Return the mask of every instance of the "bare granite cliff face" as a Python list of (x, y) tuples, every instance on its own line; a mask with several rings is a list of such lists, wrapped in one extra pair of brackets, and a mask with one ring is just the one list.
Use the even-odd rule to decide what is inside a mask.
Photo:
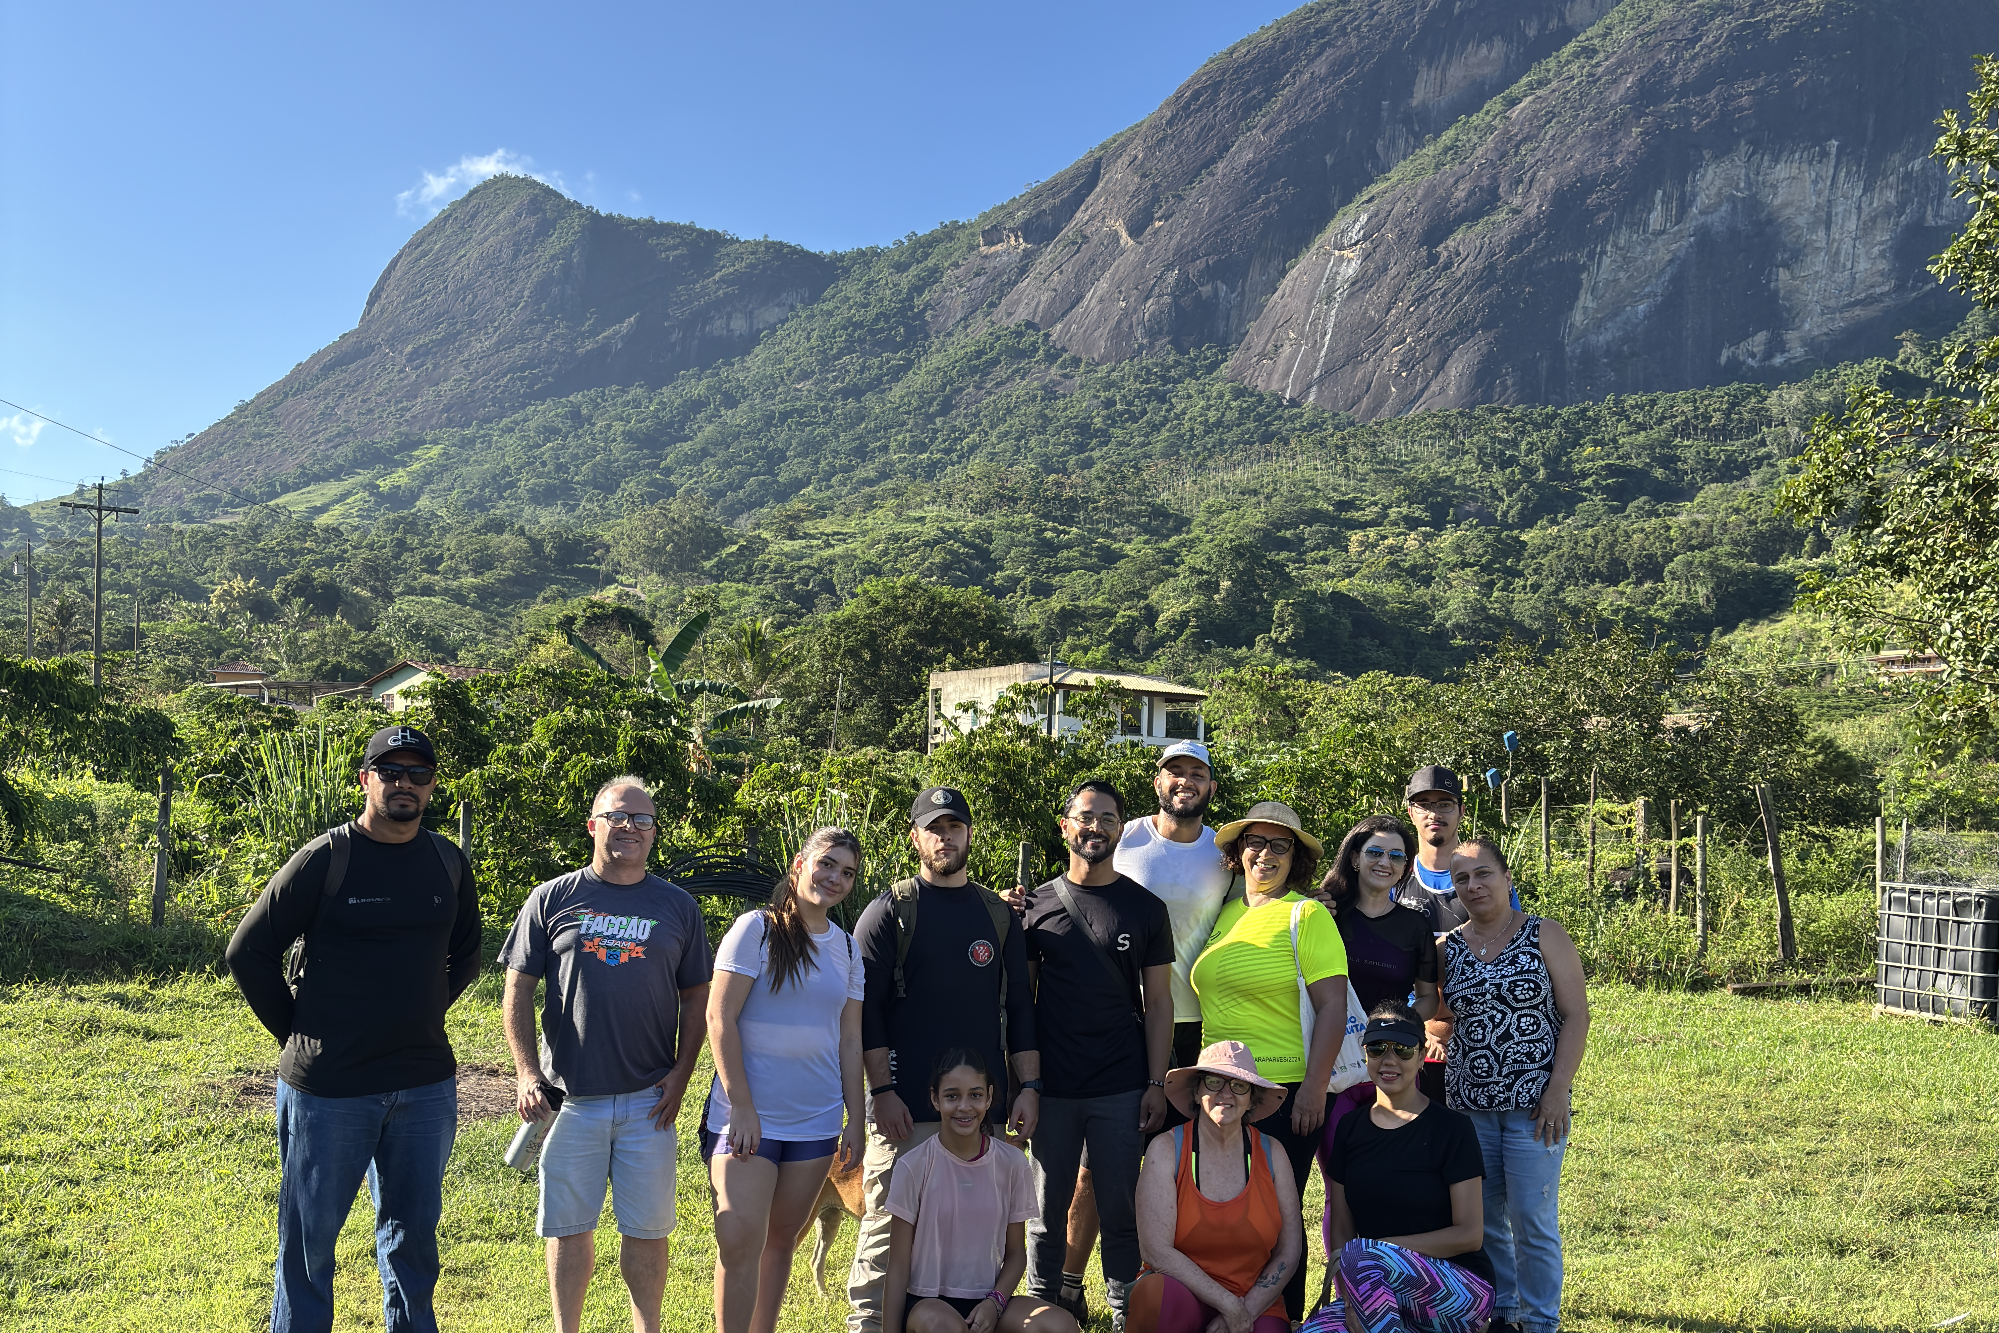
[[(537, 401), (602, 386), (663, 383), (681, 370), (740, 354), (793, 310), (820, 297), (835, 275), (831, 259), (784, 243), (738, 239), (699, 227), (599, 214), (530, 179), (500, 176), (473, 189), (420, 230), (391, 261), (370, 292), (358, 326), (174, 453), (177, 467), (237, 486), (286, 474), (334, 455), (342, 446), (497, 418)], [(156, 504), (184, 499), (185, 483), (162, 472), (150, 492)]]
[(1295, 259), (1345, 202), (1461, 116), (1475, 110), (1608, 11), (1614, 0), (1324, 0), (1294, 13), (1207, 62), (1150, 117), (987, 218), (980, 251), (958, 268), (932, 299), (932, 331), (1028, 321), (1048, 331), (1061, 346), (1096, 360), (1117, 360), (1160, 348), (1238, 344)]
[(1230, 372), (1245, 383), (1362, 417), (1489, 402), (1573, 402), (1621, 392), (1680, 389), (1879, 350), (1896, 330), (1964, 307), (1924, 270), (1966, 212), (1950, 198), (1946, 172), (1927, 156), (1941, 108), (1960, 104), (1973, 81), (1969, 54), (1999, 47), (1999, 5), (1953, 0), (1809, 0), (1757, 4), (1698, 0), (1626, 0), (1605, 20), (1346, 206), (1284, 278), (1237, 350)]

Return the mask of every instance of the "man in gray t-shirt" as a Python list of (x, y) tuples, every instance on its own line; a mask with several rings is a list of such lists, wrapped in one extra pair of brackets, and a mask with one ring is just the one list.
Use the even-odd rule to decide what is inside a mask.
[[(591, 866), (540, 884), (531, 892), (500, 952), (506, 967), (505, 1026), (516, 1069), (518, 1111), (524, 1122), (555, 1116), (541, 1145), (538, 1232), (545, 1239), (556, 1329), (577, 1329), (594, 1260), (594, 1236), (608, 1180), (621, 1239), (620, 1263), (639, 1328), (658, 1329), (674, 1213), (677, 1116), (706, 1031), (705, 1008), (713, 968), (699, 908), (686, 892), (646, 870), (656, 833), (657, 810), (640, 778), (616, 777), (597, 792), (587, 826), (595, 843)], [(540, 1048), (535, 1037), (534, 992), (545, 981)]]

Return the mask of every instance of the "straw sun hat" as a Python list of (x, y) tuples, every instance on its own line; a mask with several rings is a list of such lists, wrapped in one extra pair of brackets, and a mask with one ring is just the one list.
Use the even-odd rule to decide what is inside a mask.
[(1200, 1118), (1196, 1100), (1200, 1077), (1210, 1073), (1250, 1083), (1256, 1091), (1243, 1120), (1253, 1123), (1276, 1111), (1285, 1099), (1286, 1089), (1259, 1075), (1249, 1048), (1243, 1042), (1223, 1041), (1212, 1044), (1201, 1051), (1194, 1066), (1169, 1071), (1165, 1079), (1165, 1095), (1172, 1106), (1191, 1120)]
[(1279, 825), (1292, 831), (1317, 858), (1324, 855), (1323, 844), (1315, 836), (1304, 830), (1299, 817), (1291, 807), (1281, 801), (1263, 801), (1252, 806), (1244, 818), (1230, 822), (1217, 830), (1216, 839), (1218, 846), (1234, 842), (1246, 828), (1255, 823), (1265, 823)]

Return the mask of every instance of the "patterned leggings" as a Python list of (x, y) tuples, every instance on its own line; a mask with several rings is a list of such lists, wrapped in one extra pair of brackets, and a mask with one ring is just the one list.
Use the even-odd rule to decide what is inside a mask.
[(1353, 1307), (1346, 1325), (1350, 1333), (1467, 1333), (1483, 1328), (1493, 1313), (1493, 1289), (1486, 1281), (1448, 1261), (1436, 1259), (1388, 1242), (1356, 1238), (1348, 1242), (1339, 1253), (1340, 1281)]

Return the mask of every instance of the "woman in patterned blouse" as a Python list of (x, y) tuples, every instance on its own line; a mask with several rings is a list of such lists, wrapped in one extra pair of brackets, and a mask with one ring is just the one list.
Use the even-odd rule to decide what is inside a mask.
[(1503, 851), (1489, 839), (1461, 841), (1452, 859), (1453, 881), (1469, 919), (1444, 939), (1442, 991), (1455, 1018), (1446, 1065), (1446, 1105), (1467, 1115), (1476, 1128), (1486, 1168), (1483, 1185), (1485, 1250), (1495, 1269), (1495, 1318), (1489, 1333), (1552, 1333), (1558, 1326), (1562, 1268), (1557, 1202), (1560, 1169), (1569, 1136), (1571, 1087), (1585, 1048), (1590, 1015), (1577, 947), (1559, 924), (1512, 907), (1512, 881)]

